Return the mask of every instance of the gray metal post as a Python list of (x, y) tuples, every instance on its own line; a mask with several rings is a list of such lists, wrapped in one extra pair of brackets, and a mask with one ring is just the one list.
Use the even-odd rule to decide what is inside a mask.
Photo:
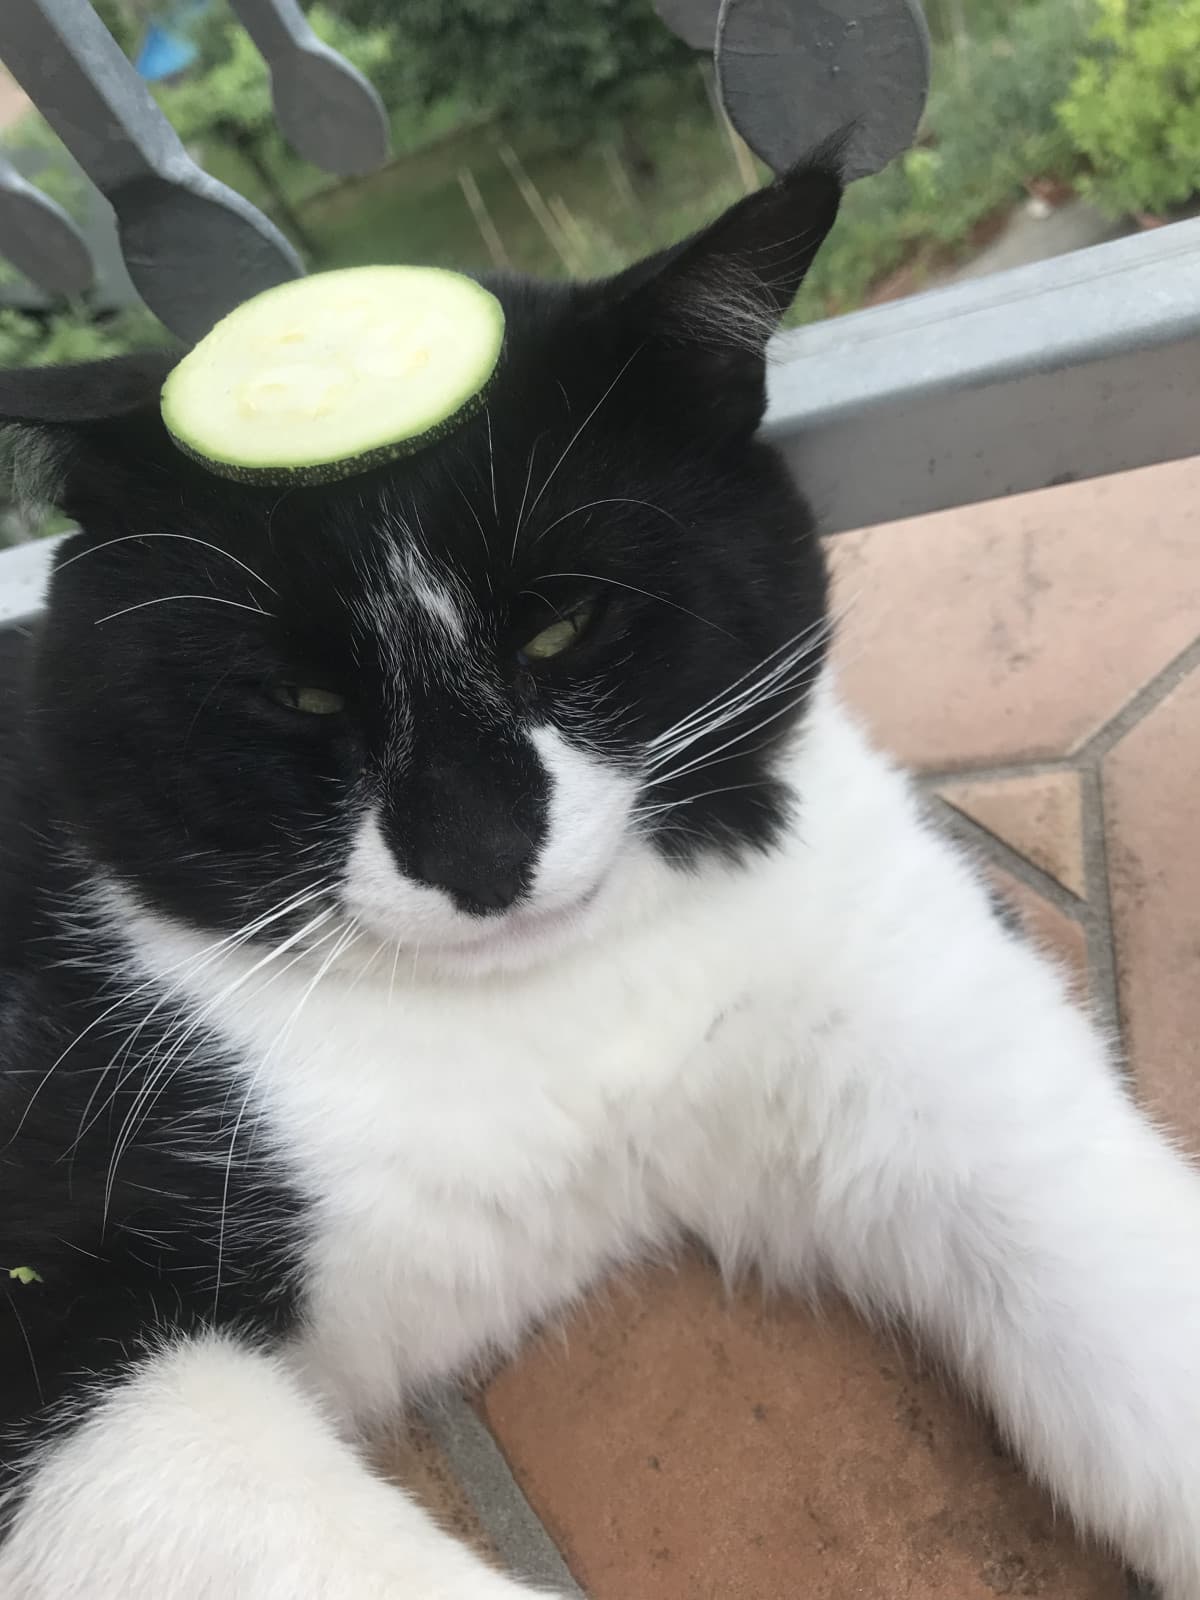
[(192, 161), (145, 87), (86, 0), (4, 0), (0, 26), (0, 57), (114, 209), (126, 265), (139, 294), (170, 330), (187, 341), (201, 337), (222, 314), (252, 294), (301, 273), (303, 267), (291, 245), (265, 217), (239, 195), (206, 174)]
[(296, 0), (231, 0), (233, 7), (270, 69), (274, 109), (283, 136), (302, 157), (329, 172), (350, 176), (374, 170), (386, 160), (390, 150), (390, 128), (382, 100), (366, 78), (314, 34)]
[(0, 157), (0, 253), (33, 282), (51, 294), (70, 297), (80, 295), (90, 287), (94, 274), (92, 258), (78, 227), (60, 206), (19, 174), (11, 164)]

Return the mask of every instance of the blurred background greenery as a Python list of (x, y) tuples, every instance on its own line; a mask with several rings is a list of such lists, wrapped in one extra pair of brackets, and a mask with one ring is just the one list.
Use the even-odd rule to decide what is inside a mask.
[[(768, 176), (728, 127), (716, 101), (710, 64), (673, 38), (645, 0), (326, 0), (306, 8), (316, 30), (372, 78), (390, 111), (394, 157), (384, 169), (359, 180), (332, 180), (290, 154), (273, 127), (266, 69), (220, 0), (194, 24), (195, 62), (155, 92), (177, 130), (204, 165), (276, 218), (315, 268), (394, 260), (575, 275), (601, 275), (689, 231)], [(1076, 197), (1131, 225), (1151, 225), (1193, 207), (1200, 193), (1200, 0), (925, 0), (935, 47), (934, 85), (916, 147), (879, 176), (852, 186), (842, 219), (796, 303), (793, 322), (829, 316), (921, 287), (980, 250), (1022, 206), (1053, 207)], [(145, 311), (96, 304), (36, 305), (0, 267), (0, 366), (79, 359), (155, 341), (161, 330)], [(85, 187), (54, 154), (55, 140), (35, 112), (28, 110), (0, 135), (0, 148), (45, 154), (34, 178), (73, 212), (84, 208)], [(163, 0), (93, 0), (123, 50), (135, 59)]]

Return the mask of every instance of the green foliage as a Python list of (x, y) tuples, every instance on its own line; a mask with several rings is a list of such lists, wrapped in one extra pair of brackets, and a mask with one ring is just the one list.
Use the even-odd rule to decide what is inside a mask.
[(858, 305), (875, 282), (904, 263), (949, 259), (984, 221), (1019, 198), (1028, 179), (1071, 175), (1075, 159), (1068, 136), (1058, 120), (1057, 107), (1069, 86), (1090, 25), (1091, 9), (1077, 0), (1039, 0), (1012, 13), (1006, 33), (974, 39), (965, 50), (939, 60), (920, 144), (879, 175), (850, 188), (838, 224), (801, 293), (794, 316), (802, 320)]
[(1023, 4), (1036, 3), (1036, 0), (922, 0), (924, 13), (936, 47), (957, 39), (979, 38), (1005, 31), (1010, 24), (1013, 12)]
[(1164, 213), (1200, 194), (1200, 0), (1102, 0), (1087, 57), (1081, 62), (1060, 111), (1062, 123), (1091, 168), (1082, 185), (1095, 200), (1115, 216), (1132, 211)]
[(691, 64), (695, 56), (658, 20), (649, 0), (408, 0), (400, 7), (391, 0), (331, 0), (344, 17), (363, 26), (393, 25), (394, 66), (376, 81), (390, 105), (409, 100), (429, 105), (450, 94), (516, 123), (534, 123), (551, 129), (566, 142), (618, 119), (631, 106), (641, 79)]
[(102, 320), (95, 320), (84, 307), (43, 317), (10, 310), (0, 310), (0, 368), (41, 365), (97, 359), (164, 343), (167, 337), (160, 323), (146, 310), (139, 308)]
[(155, 9), (150, 0), (92, 0), (93, 7), (127, 57), (132, 59), (139, 46), (149, 14)]

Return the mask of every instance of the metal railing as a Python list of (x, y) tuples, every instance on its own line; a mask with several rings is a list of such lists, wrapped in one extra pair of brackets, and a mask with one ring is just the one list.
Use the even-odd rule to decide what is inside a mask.
[[(138, 294), (171, 332), (188, 341), (198, 338), (224, 313), (249, 296), (303, 271), (298, 255), (272, 222), (234, 191), (216, 181), (192, 160), (149, 92), (87, 0), (5, 0), (0, 20), (0, 58), (113, 209), (125, 264)], [(389, 126), (380, 100), (366, 79), (314, 35), (295, 0), (233, 0), (233, 6), (270, 68), (274, 109), (281, 129), (305, 158), (340, 175), (368, 170), (386, 158)], [(39, 209), (26, 193), (25, 240), (42, 232), (42, 243), (27, 253), (31, 261), (54, 260), (65, 220), (48, 204)], [(12, 252), (3, 236), (0, 253)]]
[[(772, 360), (767, 431), (792, 464), (830, 532), (1190, 455), (1200, 446), (1200, 221), (1193, 221), (781, 335)], [(302, 270), (292, 246), (262, 213), (197, 167), (86, 0), (2, 0), (0, 56), (114, 210), (127, 269), (146, 305), (178, 336), (193, 340), (239, 300)], [(912, 142), (928, 90), (928, 38), (917, 0), (870, 0), (859, 14), (853, 0), (655, 0), (665, 23), (696, 47), (714, 48), (721, 98), (734, 124), (753, 149), (778, 170), (836, 131), (849, 128), (846, 158), (852, 178), (875, 172)], [(386, 157), (386, 117), (370, 85), (311, 32), (295, 0), (230, 0), (270, 68), (276, 117), (285, 136), (308, 160), (338, 174), (366, 170)], [(0, 164), (0, 251), (56, 292), (75, 291), (88, 271), (86, 252), (67, 216)], [(50, 551), (41, 546), (0, 554), (0, 622), (35, 609)]]

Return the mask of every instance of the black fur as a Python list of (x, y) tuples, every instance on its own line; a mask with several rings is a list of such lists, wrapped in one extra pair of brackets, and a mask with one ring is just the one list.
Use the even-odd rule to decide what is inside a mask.
[[(255, 1152), (210, 1051), (201, 1071), (152, 1076), (171, 1019), (150, 994), (119, 1002), (115, 947), (80, 899), (99, 869), (154, 908), (216, 933), (229, 933), (337, 868), (364, 792), (382, 799), (399, 865), (484, 916), (510, 903), (527, 885), (544, 826), (547, 781), (519, 734), (532, 719), (553, 721), (631, 766), (646, 742), (823, 618), (826, 580), (809, 515), (776, 455), (753, 437), (764, 407), (763, 345), (837, 213), (838, 181), (820, 168), (801, 170), (734, 208), (707, 233), (607, 284), (494, 283), (509, 319), (504, 355), (486, 410), (414, 458), (326, 488), (248, 489), (212, 477), (173, 448), (158, 417), (157, 391), (173, 355), (0, 377), (0, 417), (21, 424), (48, 461), (58, 502), (82, 528), (62, 548), (47, 612), (29, 645), (9, 650), (0, 927), (0, 1267), (33, 1266), (42, 1282), (0, 1281), (0, 1427), (25, 1437), (85, 1373), (112, 1371), (151, 1329), (236, 1321), (278, 1333), (295, 1313), (303, 1206), (286, 1170)], [(768, 768), (770, 753), (799, 714), (797, 682), (708, 741), (719, 766), (682, 776), (655, 798), (692, 802), (647, 827), (682, 871), (702, 853), (768, 849), (790, 802)], [(472, 636), (457, 653), (425, 635), (392, 636), (371, 589), (410, 544), (471, 598)], [(594, 610), (574, 649), (532, 666), (519, 651), (532, 634), (586, 600)], [(279, 683), (322, 686), (346, 697), (343, 715), (309, 717), (277, 703)], [(399, 671), (412, 735), (402, 762), (393, 753)]]

